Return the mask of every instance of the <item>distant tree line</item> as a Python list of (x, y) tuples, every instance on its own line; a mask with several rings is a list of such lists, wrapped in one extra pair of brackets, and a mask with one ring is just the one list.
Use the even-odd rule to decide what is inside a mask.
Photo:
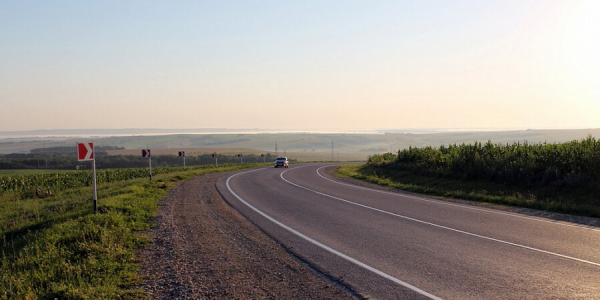
[[(24, 154), (18, 153), (0, 155), (0, 169), (49, 169), (80, 170), (91, 169), (90, 163), (77, 161), (76, 147), (52, 147), (48, 148), (31, 149), (30, 153)], [(94, 150), (96, 163), (96, 168), (142, 168), (148, 166), (148, 159), (137, 155), (108, 155), (106, 151), (125, 149), (121, 147), (103, 146), (96, 146)], [(183, 166), (183, 158), (175, 155), (158, 155), (152, 157), (152, 165), (158, 167), (178, 167)], [(185, 158), (186, 166), (215, 164), (215, 160), (210, 153), (197, 156), (188, 156)], [(241, 160), (245, 163), (257, 163), (274, 161), (276, 156), (268, 153), (263, 157), (253, 154), (244, 154)], [(236, 155), (229, 155), (217, 154), (218, 163), (240, 163), (240, 158)]]

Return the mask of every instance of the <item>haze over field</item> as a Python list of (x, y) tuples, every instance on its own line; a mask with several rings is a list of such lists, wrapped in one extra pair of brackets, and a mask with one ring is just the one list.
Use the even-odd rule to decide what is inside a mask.
[[(589, 136), (600, 136), (600, 129), (574, 129), (570, 130), (542, 130), (449, 132), (427, 133), (395, 133), (389, 132), (380, 134), (368, 133), (245, 133), (192, 134), (190, 133), (182, 134), (146, 135), (141, 134), (129, 135), (98, 136), (90, 135), (83, 137), (67, 136), (62, 137), (16, 138), (1, 138), (3, 134), (0, 130), (0, 154), (17, 153), (28, 153), (33, 149), (40, 149), (54, 147), (74, 147), (76, 142), (87, 141), (99, 146), (124, 147), (128, 154), (139, 153), (139, 149), (151, 148), (155, 150), (161, 149), (165, 151), (152, 153), (177, 154), (177, 150), (204, 151), (218, 151), (213, 148), (219, 148), (220, 153), (226, 148), (234, 152), (243, 149), (253, 149), (265, 152), (276, 153), (276, 148), (281, 152), (298, 152), (305, 153), (324, 152), (329, 159), (331, 157), (332, 145), (335, 153), (353, 153), (362, 159), (372, 154), (378, 153), (393, 152), (410, 147), (433, 146), (479, 142), (491, 141), (495, 144), (530, 143), (558, 143), (583, 139)], [(73, 132), (86, 132), (74, 130)]]
[(389, 128), (458, 128), (465, 129), (600, 128), (600, 59), (600, 0), (564, 0), (336, 1), (118, 1), (3, 1), (0, 13), (0, 131), (47, 129), (116, 128), (227, 128), (281, 130), (365, 130)]

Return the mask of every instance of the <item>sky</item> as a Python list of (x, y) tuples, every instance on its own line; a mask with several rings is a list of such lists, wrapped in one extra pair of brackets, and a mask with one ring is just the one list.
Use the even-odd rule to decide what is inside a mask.
[(0, 0), (0, 131), (48, 129), (135, 128), (327, 129), (439, 128), (444, 129), (499, 129), (600, 128), (600, 0), (496, 0), (266, 1), (57, 1)]

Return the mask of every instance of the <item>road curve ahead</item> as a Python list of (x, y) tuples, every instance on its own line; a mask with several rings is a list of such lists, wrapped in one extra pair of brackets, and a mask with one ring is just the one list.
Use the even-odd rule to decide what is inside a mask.
[(217, 186), (228, 202), (250, 220), (297, 255), (329, 276), (338, 280), (366, 298), (387, 299), (600, 299), (600, 229), (567, 223), (440, 201), (424, 197), (369, 189), (338, 182), (326, 176), (324, 170), (332, 164), (309, 164), (305, 165), (291, 165), (289, 169), (275, 168), (264, 168), (241, 172), (217, 181)]

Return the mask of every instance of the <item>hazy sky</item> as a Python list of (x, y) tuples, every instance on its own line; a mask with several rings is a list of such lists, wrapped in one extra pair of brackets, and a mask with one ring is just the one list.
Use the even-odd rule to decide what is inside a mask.
[(600, 128), (600, 0), (517, 0), (303, 1), (56, 1), (0, 0), (0, 130), (95, 128), (253, 128), (276, 129), (473, 128)]

